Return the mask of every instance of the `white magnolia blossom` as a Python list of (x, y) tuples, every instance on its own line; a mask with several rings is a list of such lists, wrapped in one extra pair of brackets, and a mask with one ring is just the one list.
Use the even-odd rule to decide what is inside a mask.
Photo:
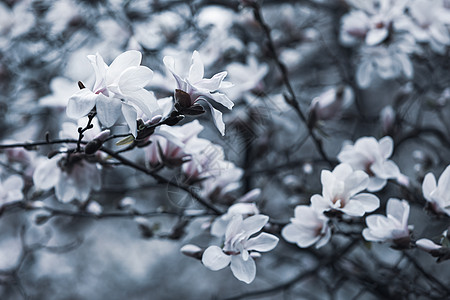
[(362, 47), (360, 53), (361, 59), (356, 72), (356, 78), (358, 85), (362, 88), (368, 88), (376, 77), (380, 78), (384, 80), (389, 80), (404, 76), (409, 79), (413, 77), (414, 71), (412, 63), (408, 55), (416, 50), (415, 41), (409, 36), (403, 36), (401, 39), (393, 41), (388, 45), (368, 46)]
[[(235, 215), (240, 215), (244, 218), (250, 216), (259, 214), (259, 210), (255, 203), (236, 203), (229, 207), (226, 213), (219, 217), (215, 219), (211, 226), (211, 234), (218, 237), (222, 237), (225, 233), (227, 227), (229, 223)], [(258, 189), (248, 192), (251, 193), (255, 193), (252, 191), (261, 191)]]
[(7, 180), (0, 181), (0, 207), (6, 204), (23, 200), (23, 195), (22, 190), (24, 186), (24, 182), (21, 176), (16, 175), (12, 175), (5, 179)]
[(444, 55), (448, 45), (450, 45), (450, 32), (447, 26), (450, 24), (450, 7), (446, 6), (446, 0), (410, 0), (408, 4), (408, 11), (410, 16), (404, 14), (395, 24), (395, 29), (397, 30), (409, 32), (414, 37), (417, 42), (424, 43), (428, 43), (434, 52)]
[[(223, 136), (225, 132), (225, 125), (222, 119), (222, 113), (213, 107), (207, 100), (212, 100), (222, 105), (231, 110), (234, 104), (227, 96), (221, 93), (217, 92), (220, 88), (228, 87), (231, 86), (223, 81), (227, 74), (227, 72), (221, 72), (214, 75), (211, 79), (204, 78), (204, 66), (198, 52), (194, 51), (192, 58), (192, 63), (190, 67), (188, 75), (183, 78), (175, 69), (175, 61), (173, 57), (169, 56), (164, 57), (164, 63), (172, 74), (176, 81), (177, 86), (176, 90), (180, 90), (188, 95), (189, 99), (182, 97), (181, 104), (183, 108), (188, 108), (193, 105), (199, 100), (205, 100), (209, 107), (210, 107), (214, 123)], [(174, 96), (179, 103), (180, 101), (176, 91)]]
[(430, 203), (433, 210), (438, 213), (450, 215), (450, 165), (448, 165), (441, 175), (437, 183), (435, 176), (431, 173), (426, 174), (423, 182), (422, 187), (423, 194), (426, 200)]
[(296, 243), (299, 247), (304, 248), (311, 247), (314, 243), (317, 249), (327, 244), (331, 237), (331, 230), (328, 224), (328, 218), (324, 215), (322, 210), (317, 208), (318, 207), (301, 205), (295, 208), (295, 217), (290, 219), (290, 223), (283, 228), (281, 232), (282, 237), (287, 241), (291, 243)]
[(409, 237), (411, 227), (408, 226), (408, 220), (410, 208), (407, 201), (391, 198), (387, 201), (386, 216), (376, 214), (367, 216), (366, 221), (368, 228), (364, 228), (362, 234), (366, 241), (380, 242), (400, 240)]
[(309, 108), (310, 112), (309, 111), (310, 116), (315, 120), (330, 120), (335, 118), (339, 116), (343, 110), (350, 106), (353, 101), (354, 96), (353, 91), (350, 87), (342, 86), (337, 88), (333, 87), (312, 100)]
[(257, 215), (249, 217), (244, 220), (241, 215), (235, 215), (228, 226), (225, 235), (225, 243), (223, 247), (213, 246), (208, 247), (203, 254), (202, 259), (203, 264), (208, 268), (215, 271), (225, 268), (230, 264), (233, 275), (238, 279), (248, 284), (252, 282), (256, 275), (256, 267), (255, 262), (250, 252), (258, 251), (261, 252), (266, 252), (275, 248), (278, 242), (278, 238), (272, 234), (262, 233), (255, 237), (249, 238), (261, 230), (269, 220), (269, 217), (264, 215)]
[(354, 170), (364, 170), (369, 176), (369, 182), (367, 188), (368, 191), (372, 192), (381, 190), (386, 185), (387, 179), (397, 178), (400, 174), (399, 168), (397, 166), (393, 161), (388, 159), (392, 155), (393, 149), (393, 141), (391, 137), (387, 136), (378, 141), (373, 137), (362, 137), (357, 140), (354, 145), (345, 145), (337, 157), (340, 162), (350, 164)]
[(312, 196), (311, 201), (312, 206), (316, 209), (324, 211), (329, 210), (338, 210), (350, 216), (363, 216), (365, 213), (375, 211), (379, 206), (379, 200), (377, 196), (367, 193), (359, 193), (363, 190), (367, 188), (369, 181), (369, 177), (365, 172), (358, 170), (354, 171), (349, 164), (341, 163), (331, 172), (327, 170), (323, 170), (321, 174), (321, 182), (323, 187), (321, 196), (317, 194)]
[(100, 168), (97, 164), (88, 162), (77, 154), (69, 155), (64, 153), (56, 155), (50, 159), (43, 159), (37, 166), (33, 176), (33, 181), (37, 189), (47, 190), (54, 187), (56, 196), (59, 201), (66, 203), (76, 199), (82, 202), (87, 200), (91, 190), (99, 190), (101, 186), (101, 177)]
[(227, 90), (227, 95), (232, 98), (235, 99), (242, 97), (246, 92), (254, 90), (261, 89), (263, 85), (263, 79), (269, 71), (268, 65), (264, 63), (258, 62), (254, 56), (249, 56), (247, 59), (247, 63), (243, 64), (235, 62), (228, 65), (226, 69), (231, 82), (235, 83), (235, 85)]
[(352, 46), (361, 40), (364, 40), (366, 44), (371, 46), (379, 44), (388, 38), (391, 27), (397, 18), (403, 15), (408, 0), (347, 0), (357, 10), (353, 10), (342, 18), (342, 22), (340, 34), (340, 39), (341, 43), (348, 46)]
[(140, 52), (132, 50), (123, 53), (114, 59), (110, 66), (107, 66), (100, 54), (90, 55), (88, 57), (95, 71), (95, 83), (93, 89), (84, 88), (75, 93), (69, 100), (67, 108), (67, 115), (71, 118), (78, 119), (88, 114), (95, 106), (99, 120), (104, 126), (109, 127), (113, 126), (119, 119), (123, 115), (133, 135), (136, 135), (137, 129), (136, 121), (137, 117), (137, 112), (136, 107), (140, 109), (148, 118), (151, 118), (159, 109), (156, 99), (152, 93), (144, 89), (144, 86), (151, 80), (153, 73), (149, 68), (140, 65), (143, 56)]

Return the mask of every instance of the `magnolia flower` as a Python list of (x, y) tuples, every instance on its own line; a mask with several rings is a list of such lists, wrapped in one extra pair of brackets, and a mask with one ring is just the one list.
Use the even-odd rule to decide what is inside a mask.
[(23, 178), (17, 175), (12, 175), (3, 181), (0, 181), (0, 207), (6, 204), (13, 202), (22, 201), (23, 197), (22, 189), (24, 185)]
[(164, 125), (160, 126), (160, 130), (152, 135), (149, 140), (152, 142), (149, 146), (145, 148), (146, 154), (146, 161), (152, 168), (162, 164), (165, 164), (169, 166), (179, 166), (190, 159), (190, 155), (185, 148), (187, 143), (192, 139), (197, 138), (198, 134), (203, 130), (203, 126), (196, 119), (194, 121), (181, 126), (168, 126)]
[(151, 80), (153, 72), (148, 68), (140, 65), (142, 58), (141, 52), (135, 51), (128, 51), (118, 56), (108, 67), (99, 54), (87, 56), (88, 57), (94, 69), (96, 78), (94, 86), (92, 90), (83, 88), (74, 94), (69, 100), (67, 108), (67, 115), (71, 118), (78, 119), (88, 114), (95, 106), (99, 120), (105, 127), (110, 127), (116, 123), (121, 115), (124, 117), (133, 134), (136, 135), (137, 128), (136, 124), (137, 112), (135, 106), (150, 118), (159, 109), (154, 95), (143, 88)]
[(175, 91), (176, 106), (178, 110), (185, 114), (197, 114), (197, 111), (202, 112), (202, 110), (195, 105), (198, 100), (205, 100), (211, 110), (214, 122), (221, 134), (224, 135), (225, 130), (225, 126), (222, 119), (222, 113), (213, 107), (207, 100), (212, 100), (221, 104), (231, 110), (234, 104), (227, 96), (216, 91), (222, 88), (230, 85), (223, 82), (228, 72), (222, 72), (214, 75), (211, 79), (204, 79), (204, 67), (198, 52), (194, 51), (192, 58), (192, 63), (187, 77), (183, 78), (176, 72), (174, 58), (169, 56), (164, 57), (164, 63), (172, 74), (176, 81), (177, 87)]
[(251, 251), (267, 252), (275, 248), (278, 242), (278, 238), (272, 234), (262, 233), (255, 237), (249, 238), (261, 230), (268, 221), (269, 217), (264, 215), (258, 215), (252, 216), (243, 220), (242, 215), (235, 215), (228, 226), (225, 235), (225, 243), (223, 247), (213, 246), (208, 247), (203, 254), (202, 259), (203, 264), (208, 268), (214, 271), (222, 269), (231, 264), (231, 269), (234, 276), (238, 279), (248, 284), (254, 280), (256, 273), (256, 268), (254, 260), (251, 255)]
[(358, 170), (354, 171), (350, 165), (343, 163), (340, 164), (331, 172), (327, 170), (323, 170), (321, 174), (321, 181), (323, 188), (322, 195), (313, 195), (311, 199), (312, 206), (316, 209), (324, 211), (329, 210), (337, 210), (351, 216), (363, 216), (365, 213), (373, 211), (379, 207), (379, 199), (375, 195), (366, 193), (358, 193), (367, 188), (369, 181), (368, 175), (362, 171)]
[(318, 120), (330, 120), (335, 118), (341, 113), (343, 109), (347, 108), (353, 101), (353, 92), (351, 88), (342, 86), (338, 88), (332, 88), (328, 90), (312, 100), (309, 110), (310, 122)]
[(353, 10), (342, 18), (342, 25), (340, 37), (341, 42), (345, 45), (353, 45), (360, 40), (364, 40), (367, 45), (376, 45), (382, 42), (388, 38), (390, 29), (394, 21), (403, 15), (407, 1), (408, 0), (368, 0), (362, 1), (350, 0), (349, 3), (359, 10)]
[(437, 213), (446, 214), (450, 217), (450, 165), (448, 165), (441, 175), (437, 184), (436, 181), (435, 176), (431, 173), (426, 174), (423, 182), (422, 187), (423, 194), (425, 198), (430, 204), (433, 210)]
[(363, 230), (362, 234), (365, 240), (376, 242), (393, 241), (397, 243), (404, 243), (405, 239), (409, 242), (409, 236), (411, 227), (408, 226), (408, 220), (410, 208), (407, 201), (391, 198), (387, 201), (386, 216), (376, 214), (367, 216), (366, 223), (368, 227)]
[(337, 157), (339, 161), (351, 165), (356, 170), (363, 170), (370, 176), (367, 190), (371, 192), (378, 191), (382, 189), (386, 185), (387, 179), (397, 178), (400, 174), (399, 168), (397, 166), (394, 162), (387, 159), (392, 155), (393, 149), (393, 141), (391, 137), (387, 136), (378, 141), (372, 137), (363, 137), (357, 140), (354, 145), (345, 145)]
[(328, 224), (328, 218), (323, 213), (323, 211), (313, 206), (303, 206), (296, 206), (295, 211), (295, 217), (290, 219), (290, 223), (282, 229), (281, 234), (285, 240), (291, 243), (296, 243), (299, 247), (304, 248), (310, 247), (311, 245), (316, 244), (316, 249), (326, 245), (331, 237), (331, 230)]
[(409, 57), (409, 54), (415, 51), (415, 42), (411, 37), (405, 36), (400, 40), (391, 42), (391, 44), (387, 46), (381, 45), (370, 47), (363, 47), (361, 50), (361, 60), (357, 68), (356, 75), (357, 84), (362, 88), (368, 88), (376, 77), (386, 80), (397, 78), (403, 75), (409, 79), (413, 77), (414, 71), (413, 66)]
[(408, 11), (410, 16), (405, 15), (395, 22), (394, 27), (396, 30), (405, 31), (411, 34), (417, 42), (425, 43), (429, 43), (432, 50), (440, 54), (445, 54), (446, 48), (450, 43), (450, 33), (446, 25), (450, 24), (450, 9), (445, 5), (444, 1), (416, 0), (411, 0), (408, 4)]
[(244, 218), (250, 216), (259, 214), (259, 211), (255, 203), (236, 203), (229, 207), (226, 213), (219, 217), (214, 220), (211, 227), (211, 234), (218, 237), (222, 237), (225, 234), (227, 226), (234, 216), (240, 215)]
[(267, 64), (256, 61), (258, 60), (253, 56), (248, 56), (246, 64), (236, 63), (232, 63), (227, 66), (227, 71), (231, 81), (237, 84), (227, 90), (227, 95), (234, 99), (239, 98), (245, 93), (249, 91), (261, 89), (263, 86), (263, 79), (267, 74), (269, 69)]
[(94, 163), (89, 163), (79, 154), (73, 154), (69, 155), (64, 153), (55, 156), (50, 159), (43, 160), (37, 167), (33, 175), (33, 181), (37, 189), (47, 190), (54, 187), (57, 199), (62, 202), (67, 203), (76, 199), (83, 202), (87, 200), (91, 190), (100, 190), (101, 180), (100, 168)]

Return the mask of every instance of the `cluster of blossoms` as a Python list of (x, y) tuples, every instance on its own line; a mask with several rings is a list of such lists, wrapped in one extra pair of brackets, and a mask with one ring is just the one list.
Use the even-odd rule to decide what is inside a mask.
[[(37, 188), (45, 190), (55, 187), (56, 197), (63, 202), (69, 202), (73, 200), (86, 201), (91, 190), (99, 190), (101, 186), (100, 163), (106, 159), (98, 150), (110, 135), (110, 130), (101, 131), (101, 128), (110, 128), (125, 122), (141, 147), (145, 146), (146, 164), (153, 169), (160, 166), (177, 167), (181, 166), (188, 182), (201, 182), (205, 195), (219, 193), (219, 196), (238, 187), (236, 183), (242, 174), (241, 170), (225, 160), (222, 147), (212, 144), (209, 140), (197, 137), (203, 128), (197, 120), (181, 126), (174, 126), (186, 115), (196, 115), (204, 113), (203, 108), (196, 102), (203, 99), (211, 109), (214, 122), (223, 136), (226, 128), (222, 120), (222, 114), (209, 103), (208, 99), (218, 102), (231, 109), (233, 104), (226, 95), (217, 92), (218, 89), (232, 84), (222, 81), (228, 73), (222, 72), (209, 79), (204, 78), (204, 68), (198, 52), (194, 51), (188, 75), (185, 79), (176, 73), (173, 58), (166, 55), (164, 62), (176, 81), (175, 98), (169, 97), (157, 100), (153, 94), (145, 89), (152, 77), (153, 72), (147, 67), (141, 66), (142, 56), (140, 52), (132, 50), (121, 54), (108, 66), (99, 54), (87, 56), (95, 72), (95, 82), (92, 89), (86, 88), (83, 83), (79, 83), (80, 90), (69, 98), (67, 106), (67, 116), (78, 120), (78, 128), (82, 128), (86, 123), (91, 125), (79, 141), (87, 144), (83, 151), (79, 152), (63, 148), (49, 160), (42, 159), (32, 177)], [(80, 133), (75, 124), (65, 122), (59, 138), (77, 140)]]
[[(329, 212), (338, 212), (349, 217), (362, 217), (366, 214), (374, 211), (380, 207), (380, 200), (375, 194), (360, 192), (366, 189), (371, 192), (380, 190), (386, 185), (387, 179), (397, 178), (400, 174), (399, 170), (395, 163), (387, 158), (391, 156), (393, 149), (393, 143), (391, 137), (385, 137), (378, 141), (372, 137), (362, 137), (356, 141), (354, 145), (345, 145), (339, 154), (338, 159), (342, 162), (331, 172), (325, 169), (321, 173), (322, 195), (315, 194), (311, 197), (310, 206), (296, 206), (295, 211), (295, 216), (288, 225), (283, 228), (282, 235), (287, 241), (294, 243), (303, 248), (316, 244), (317, 249), (328, 243), (332, 233), (330, 225)], [(366, 218), (367, 227), (362, 233), (364, 238), (368, 241), (392, 241), (397, 242), (406, 240), (409, 244), (409, 235), (411, 227), (408, 227), (409, 205), (406, 200), (389, 199), (387, 203), (387, 217), (379, 215), (371, 215)]]
[(360, 87), (365, 88), (369, 87), (376, 76), (383, 79), (394, 79), (403, 75), (410, 80), (413, 75), (413, 67), (409, 57), (413, 53), (421, 54), (421, 49), (416, 44), (427, 44), (438, 54), (444, 54), (450, 43), (450, 31), (448, 26), (450, 22), (450, 7), (446, 1), (417, 0), (403, 0), (399, 1), (389, 0), (371, 0), (367, 1), (355, 0), (346, 0), (351, 9), (341, 20), (340, 42), (344, 45), (350, 47), (359, 46), (361, 51), (361, 59), (357, 69), (356, 78)]

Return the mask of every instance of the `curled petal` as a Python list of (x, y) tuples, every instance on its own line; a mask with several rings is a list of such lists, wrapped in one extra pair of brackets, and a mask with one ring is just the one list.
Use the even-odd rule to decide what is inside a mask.
[(261, 233), (261, 234), (254, 238), (249, 239), (246, 245), (246, 249), (249, 250), (253, 250), (262, 252), (266, 252), (271, 250), (276, 247), (277, 244), (279, 240), (277, 237), (271, 234), (265, 233)]
[(220, 247), (216, 246), (211, 246), (207, 248), (203, 254), (202, 259), (202, 263), (208, 268), (214, 271), (216, 271), (224, 268), (230, 264), (231, 258), (230, 256), (225, 254)]
[(68, 118), (78, 119), (88, 114), (91, 110), (96, 104), (96, 100), (98, 96), (88, 89), (86, 88), (80, 90), (70, 97), (68, 103), (66, 111)]

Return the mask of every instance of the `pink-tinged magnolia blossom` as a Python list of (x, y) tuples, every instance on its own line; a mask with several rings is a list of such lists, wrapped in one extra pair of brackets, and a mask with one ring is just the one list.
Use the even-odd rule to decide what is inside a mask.
[(119, 119), (123, 115), (133, 135), (136, 135), (137, 127), (136, 123), (137, 115), (136, 106), (150, 119), (159, 108), (156, 99), (153, 94), (143, 88), (151, 80), (153, 73), (149, 68), (140, 65), (142, 58), (141, 52), (132, 50), (121, 54), (108, 66), (104, 61), (100, 54), (90, 55), (88, 57), (94, 69), (96, 78), (94, 86), (91, 90), (87, 88), (83, 88), (74, 94), (69, 100), (67, 108), (67, 115), (71, 118), (78, 119), (88, 114), (95, 106), (99, 120), (104, 126), (109, 127), (113, 126)]
[(59, 201), (66, 203), (76, 199), (82, 202), (87, 200), (91, 190), (99, 190), (101, 186), (101, 179), (100, 168), (94, 163), (89, 163), (78, 154), (59, 154), (49, 159), (43, 159), (38, 165), (33, 175), (33, 181), (37, 189), (47, 190), (54, 187), (56, 196)]
[(172, 74), (176, 81), (177, 87), (175, 93), (175, 98), (178, 104), (181, 109), (188, 109), (194, 105), (199, 100), (205, 100), (209, 107), (210, 107), (214, 123), (223, 136), (225, 132), (225, 125), (222, 119), (222, 113), (213, 107), (207, 100), (212, 100), (222, 105), (231, 110), (234, 104), (227, 96), (221, 93), (217, 92), (220, 88), (229, 87), (229, 85), (223, 81), (227, 74), (227, 72), (222, 72), (214, 75), (212, 78), (208, 79), (204, 78), (204, 66), (201, 60), (200, 55), (197, 51), (194, 51), (192, 58), (192, 63), (190, 67), (188, 75), (184, 79), (175, 69), (175, 62), (173, 57), (167, 56), (163, 59), (166, 66)]
[(397, 178), (400, 174), (399, 168), (397, 166), (393, 161), (388, 159), (392, 155), (393, 149), (393, 141), (391, 137), (387, 136), (378, 141), (373, 137), (362, 137), (357, 140), (354, 145), (345, 145), (337, 157), (340, 162), (350, 164), (354, 170), (361, 170), (365, 172), (369, 175), (369, 182), (367, 188), (368, 191), (372, 192), (381, 190), (386, 184), (388, 179), (392, 179)]
[[(211, 226), (211, 234), (218, 237), (222, 237), (225, 233), (227, 227), (229, 223), (235, 215), (240, 215), (244, 218), (255, 215), (259, 214), (259, 211), (255, 203), (236, 203), (229, 207), (226, 213), (219, 217), (215, 219)], [(254, 194), (258, 193), (259, 196), (260, 190), (256, 189), (249, 192)]]
[(295, 217), (290, 219), (290, 223), (283, 228), (281, 232), (282, 237), (287, 241), (291, 243), (296, 243), (299, 247), (304, 248), (311, 247), (314, 243), (317, 249), (327, 244), (331, 237), (331, 230), (328, 224), (328, 218), (324, 215), (322, 210), (318, 209), (313, 206), (308, 206), (302, 205), (295, 208)]
[(208, 268), (214, 271), (222, 269), (231, 264), (231, 269), (234, 276), (238, 279), (248, 284), (254, 280), (256, 273), (256, 267), (255, 262), (250, 252), (256, 251), (263, 252), (269, 251), (276, 247), (279, 239), (274, 235), (266, 233), (262, 233), (255, 237), (249, 238), (261, 230), (268, 221), (270, 217), (263, 215), (258, 215), (252, 216), (243, 220), (242, 215), (235, 215), (228, 226), (225, 235), (225, 242), (223, 248), (216, 246), (211, 246), (207, 248), (203, 254), (202, 259), (203, 264)]
[(309, 108), (309, 112), (310, 120), (330, 120), (335, 118), (339, 116), (343, 110), (349, 106), (353, 101), (353, 97), (354, 97), (352, 89), (349, 87), (342, 86), (337, 88), (332, 88), (328, 90), (312, 100), (311, 104)]
[(22, 177), (16, 175), (12, 175), (5, 180), (0, 181), (0, 207), (4, 205), (9, 203), (21, 201), (23, 198), (22, 187), (23, 189), (24, 183)]
[(337, 166), (332, 172), (325, 170), (321, 171), (322, 195), (317, 194), (312, 196), (311, 201), (312, 206), (316, 209), (324, 211), (331, 210), (335, 210), (340, 211), (350, 216), (363, 216), (365, 213), (375, 211), (379, 206), (379, 200), (377, 196), (367, 193), (359, 193), (363, 190), (367, 188), (369, 181), (369, 177), (365, 172), (358, 170), (354, 171), (350, 165), (343, 163)]
[(388, 38), (391, 27), (394, 21), (405, 13), (404, 12), (407, 0), (366, 0), (362, 1), (354, 0), (349, 0), (348, 3), (358, 10), (353, 10), (342, 18), (342, 22), (340, 36), (341, 43), (347, 46), (351, 46), (362, 40), (364, 40), (366, 44), (370, 46), (379, 44)]
[(441, 175), (437, 184), (436, 182), (435, 176), (431, 173), (426, 174), (423, 182), (422, 187), (423, 194), (425, 198), (430, 204), (433, 210), (437, 213), (442, 214), (446, 214), (450, 217), (450, 166), (449, 164)]
[(154, 133), (149, 140), (152, 142), (149, 146), (145, 148), (146, 156), (146, 162), (152, 167), (156, 167), (162, 164), (164, 164), (170, 167), (174, 167), (179, 166), (189, 160), (191, 156), (185, 148), (187, 143), (192, 139), (196, 139), (199, 133), (203, 130), (203, 126), (196, 120), (181, 126), (168, 126), (164, 125), (160, 126), (160, 130)]
[(387, 201), (386, 216), (377, 214), (366, 216), (366, 223), (368, 227), (363, 230), (362, 234), (365, 240), (374, 242), (397, 241), (402, 242), (409, 239), (410, 229), (408, 225), (408, 220), (410, 208), (407, 201), (391, 198)]

